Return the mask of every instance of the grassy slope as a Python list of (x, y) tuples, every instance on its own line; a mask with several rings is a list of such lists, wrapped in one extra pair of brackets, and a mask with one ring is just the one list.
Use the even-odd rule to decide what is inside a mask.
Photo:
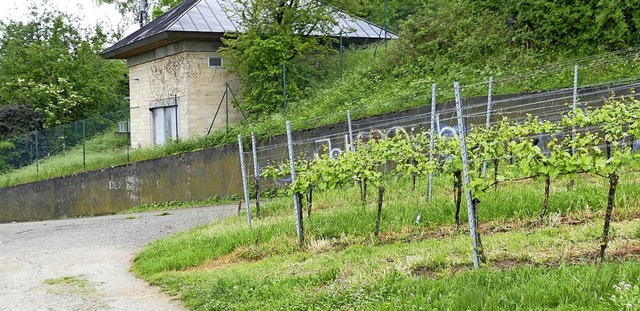
[[(388, 180), (380, 240), (371, 236), (376, 212), (371, 201), (364, 210), (358, 202), (359, 196), (355, 187), (316, 195), (315, 208), (311, 218), (305, 218), (306, 242), (303, 248), (297, 247), (290, 198), (279, 199), (265, 207), (267, 217), (253, 221), (253, 229), (247, 231), (243, 216), (233, 218), (153, 243), (136, 257), (133, 271), (150, 282), (180, 296), (190, 308), (199, 310), (348, 309), (447, 309), (455, 310), (542, 309), (617, 309), (609, 297), (617, 293), (612, 286), (623, 280), (640, 286), (640, 262), (635, 259), (640, 252), (640, 214), (638, 173), (626, 173), (620, 190), (614, 226), (615, 237), (610, 249), (610, 264), (598, 265), (593, 263), (602, 228), (602, 208), (606, 200), (606, 186), (602, 179), (578, 178), (576, 191), (567, 191), (566, 181), (553, 182), (550, 215), (543, 226), (538, 224), (538, 212), (542, 202), (541, 181), (536, 181), (505, 185), (484, 200), (479, 209), (484, 242), (489, 261), (486, 269), (475, 271), (471, 269), (470, 239), (464, 231), (456, 231), (453, 219), (451, 180), (447, 177), (439, 177), (433, 202), (426, 202), (423, 195), (426, 183), (420, 180), (416, 191), (412, 191), (408, 178)], [(419, 211), (424, 213), (419, 227), (413, 223)]]

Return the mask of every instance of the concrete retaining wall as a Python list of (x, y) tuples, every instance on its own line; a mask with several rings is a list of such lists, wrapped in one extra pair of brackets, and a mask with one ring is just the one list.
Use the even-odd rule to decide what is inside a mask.
[(67, 217), (90, 216), (116, 213), (143, 203), (164, 202), (175, 200), (184, 201), (201, 200), (214, 196), (229, 196), (241, 193), (242, 186), (239, 168), (237, 146), (225, 146), (219, 148), (215, 148), (172, 156), (68, 176), (0, 189), (0, 222), (27, 221)]

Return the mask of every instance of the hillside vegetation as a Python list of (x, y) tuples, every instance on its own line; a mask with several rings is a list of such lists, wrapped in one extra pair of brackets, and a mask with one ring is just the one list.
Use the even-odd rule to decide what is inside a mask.
[[(286, 113), (282, 111), (266, 115), (255, 115), (248, 121), (205, 137), (174, 141), (161, 148), (132, 151), (129, 160), (137, 161), (195, 150), (235, 142), (238, 133), (247, 138), (252, 131), (262, 138), (284, 133), (285, 120), (291, 120), (294, 131), (344, 121), (347, 109), (352, 111), (352, 117), (356, 119), (430, 104), (432, 83), (438, 84), (438, 102), (453, 98), (453, 82), (458, 81), (467, 86), (463, 97), (486, 94), (486, 86), (478, 83), (495, 77), (494, 94), (500, 94), (571, 87), (573, 80), (573, 65), (580, 65), (579, 82), (580, 86), (607, 83), (640, 75), (639, 51), (633, 47), (638, 35), (638, 19), (631, 10), (639, 1), (612, 1), (605, 3), (590, 1), (579, 4), (565, 4), (548, 1), (523, 1), (514, 0), (486, 3), (474, 0), (456, 1), (437, 0), (428, 2), (409, 0), (387, 1), (386, 11), (381, 1), (344, 1), (341, 8), (389, 27), (399, 33), (399, 39), (365, 47), (351, 46), (345, 49), (342, 77), (340, 73), (340, 57), (336, 51), (320, 79), (313, 79), (300, 100), (289, 103)], [(6, 186), (39, 179), (32, 168), (13, 172), (10, 180), (0, 180), (0, 185)], [(118, 150), (110, 162), (101, 155), (99, 163), (91, 164), (91, 157), (87, 157), (87, 167), (93, 168), (127, 163), (127, 158)], [(49, 177), (75, 173), (83, 169), (61, 166)]]

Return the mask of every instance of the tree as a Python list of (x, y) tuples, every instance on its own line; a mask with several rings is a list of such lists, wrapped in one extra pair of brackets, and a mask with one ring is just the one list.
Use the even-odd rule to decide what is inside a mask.
[(34, 130), (41, 129), (44, 121), (43, 115), (29, 106), (17, 104), (10, 104), (8, 105), (0, 106), (0, 140), (3, 140), (29, 132)]
[(157, 18), (171, 9), (183, 2), (183, 0), (159, 0), (157, 4), (153, 6), (152, 15), (152, 19), (156, 19)]
[(127, 69), (123, 61), (107, 61), (98, 56), (107, 41), (107, 34), (100, 26), (90, 29), (84, 28), (72, 17), (64, 13), (48, 11), (40, 14), (32, 11), (33, 19), (27, 22), (15, 21), (0, 23), (0, 105), (13, 104), (27, 105), (45, 116), (44, 125), (48, 127), (125, 108), (123, 99), (128, 93)]
[[(132, 16), (136, 16), (136, 20), (139, 22), (140, 0), (128, 0), (124, 1), (120, 0), (95, 0), (95, 4), (102, 5), (107, 4), (115, 6), (123, 17)], [(151, 19), (155, 19), (185, 1), (183, 0), (146, 0), (147, 10), (152, 12)]]
[(316, 1), (291, 0), (270, 1), (266, 0), (238, 0), (226, 9), (236, 16), (240, 33), (229, 34), (222, 40), (227, 46), (219, 50), (227, 61), (228, 67), (232, 73), (237, 74), (244, 87), (242, 96), (244, 100), (243, 107), (256, 114), (276, 111), (283, 103), (283, 66), (286, 67), (286, 97), (294, 101), (302, 96), (315, 78), (323, 75), (323, 62), (331, 50), (331, 40), (327, 37), (337, 24), (332, 15), (332, 8)]

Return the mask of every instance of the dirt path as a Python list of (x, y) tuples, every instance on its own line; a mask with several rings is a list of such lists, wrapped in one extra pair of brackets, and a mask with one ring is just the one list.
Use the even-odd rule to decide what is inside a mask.
[(174, 300), (133, 276), (129, 271), (134, 254), (151, 241), (233, 214), (236, 206), (219, 206), (213, 207), (88, 218), (25, 223), (0, 224), (0, 310), (184, 310), (179, 301)]

